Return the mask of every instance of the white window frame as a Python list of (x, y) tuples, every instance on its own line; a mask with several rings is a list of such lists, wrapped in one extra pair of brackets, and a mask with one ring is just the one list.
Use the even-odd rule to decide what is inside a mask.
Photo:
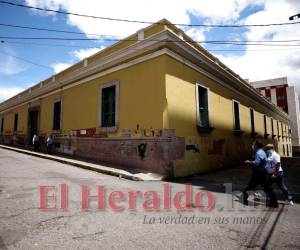
[[(240, 102), (234, 99), (232, 99), (232, 106), (233, 122), (233, 130), (241, 131), (241, 118), (240, 113), (241, 115), (240, 110)], [(236, 129), (235, 119), (234, 104), (235, 102), (238, 103), (239, 115), (239, 122), (240, 128), (238, 129)]]
[(208, 126), (202, 128), (209, 128), (211, 126), (210, 113), (210, 91), (209, 87), (205, 86), (199, 81), (197, 81), (195, 86), (196, 86), (195, 90), (196, 96), (196, 121), (198, 126), (200, 126), (200, 121), (199, 104), (199, 100), (198, 87), (199, 87), (203, 88), (207, 90), (207, 100), (208, 118)]
[[(98, 108), (99, 106), (98, 118), (99, 116), (98, 122), (98, 126), (101, 132), (114, 132), (118, 130), (119, 124), (119, 111), (120, 93), (119, 80), (114, 80), (107, 83), (101, 84), (100, 83), (99, 90), (99, 101)], [(102, 125), (101, 119), (102, 121), (102, 90), (111, 86), (115, 86), (116, 90), (116, 94), (115, 99), (116, 99), (115, 103), (116, 107), (115, 112), (115, 126), (109, 127), (104, 127), (100, 126)]]

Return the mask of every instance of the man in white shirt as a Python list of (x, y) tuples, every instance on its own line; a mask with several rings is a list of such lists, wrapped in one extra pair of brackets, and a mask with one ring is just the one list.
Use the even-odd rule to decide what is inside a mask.
[(266, 169), (270, 176), (272, 182), (276, 182), (278, 187), (280, 188), (284, 195), (286, 199), (286, 204), (293, 205), (292, 196), (285, 184), (284, 181), (284, 174), (283, 170), (281, 166), (280, 156), (279, 154), (275, 152), (273, 144), (268, 144), (264, 147), (266, 147), (267, 161), (266, 165)]
[(33, 142), (34, 152), (37, 152), (38, 151), (39, 143), (39, 136), (36, 134), (34, 134), (32, 141)]
[(266, 169), (266, 164), (267, 156), (264, 150), (263, 149), (263, 145), (260, 141), (256, 141), (253, 148), (255, 153), (254, 156), (252, 160), (248, 160), (244, 163), (249, 166), (252, 166), (253, 171), (251, 178), (247, 186), (243, 192), (243, 204), (248, 205), (248, 191), (254, 191), (258, 185), (261, 185), (266, 193), (270, 199), (270, 205), (268, 206), (276, 208), (278, 207), (278, 202), (275, 194), (272, 188), (272, 184), (270, 180), (269, 175)]

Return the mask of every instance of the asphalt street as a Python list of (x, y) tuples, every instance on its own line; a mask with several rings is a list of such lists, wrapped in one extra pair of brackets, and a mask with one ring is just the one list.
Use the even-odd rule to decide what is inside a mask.
[[(239, 191), (245, 186), (250, 174), (250, 170), (242, 167), (219, 171), (188, 178), (183, 178), (173, 182), (150, 181), (152, 182), (131, 181), (82, 169), (72, 166), (11, 151), (0, 149), (0, 249), (154, 249), (300, 249), (300, 194), (300, 164), (288, 167), (286, 181), (295, 198), (295, 206), (284, 205), (282, 196), (279, 190), (275, 190), (281, 203), (279, 209), (272, 209), (264, 206), (264, 200), (250, 202), (248, 207), (242, 205), (239, 198)], [(185, 183), (190, 183), (193, 189), (192, 200), (188, 202), (186, 211), (178, 210), (173, 202), (177, 192), (185, 191)], [(105, 203), (105, 208), (97, 210), (98, 202), (92, 199), (88, 204), (89, 210), (83, 210), (83, 186), (89, 189), (90, 195), (97, 195), (98, 185), (106, 192), (101, 201)], [(47, 208), (56, 205), (57, 209), (41, 209), (41, 195), (46, 187), (48, 194)], [(166, 199), (166, 185), (170, 188), (171, 199)], [(136, 203), (132, 204), (130, 194), (139, 194), (135, 197)], [(198, 208), (197, 197), (202, 199), (202, 207)], [(170, 200), (170, 209), (165, 209), (167, 200)], [(56, 201), (50, 199), (52, 194), (56, 194)], [(121, 191), (115, 196), (110, 195), (114, 191)], [(122, 211), (113, 211), (121, 206)], [(154, 202), (149, 202), (149, 197), (153, 198)], [(64, 194), (62, 186), (67, 188)], [(115, 197), (114, 201), (110, 201), (110, 197)], [(154, 199), (156, 193), (159, 200)], [(181, 204), (185, 204), (184, 196)], [(233, 194), (227, 190), (234, 190)], [(121, 192), (125, 197), (119, 196)]]

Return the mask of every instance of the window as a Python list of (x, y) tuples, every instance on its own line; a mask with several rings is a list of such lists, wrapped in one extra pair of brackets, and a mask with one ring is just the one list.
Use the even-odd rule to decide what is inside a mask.
[(60, 130), (61, 128), (61, 101), (59, 101), (54, 103), (53, 114), (53, 130)]
[(4, 118), (1, 118), (1, 133), (3, 133), (4, 129)]
[(202, 127), (203, 128), (208, 128), (209, 126), (209, 119), (208, 100), (208, 88), (202, 86), (198, 84), (196, 84), (196, 88), (197, 106), (198, 104), (197, 111), (197, 120), (198, 126)]
[(99, 126), (101, 131), (106, 132), (113, 132), (117, 130), (118, 129), (119, 117), (119, 101), (120, 95), (119, 93), (120, 85), (118, 80), (114, 80), (112, 81), (104, 84), (100, 84), (99, 89), (100, 87), (99, 100)]
[(255, 133), (255, 125), (254, 114), (254, 110), (250, 108), (250, 115), (251, 129), (251, 133)]
[(287, 149), (287, 156), (289, 156), (289, 148), (288, 144), (286, 145)]
[(113, 86), (102, 88), (101, 101), (101, 127), (114, 127), (116, 124), (115, 116), (116, 114), (116, 87), (114, 84)]
[(234, 100), (233, 101), (233, 105), (234, 121), (234, 130), (240, 130), (240, 117), (239, 102), (238, 102)]
[(267, 122), (266, 115), (263, 115), (264, 129), (264, 133), (266, 136), (267, 132)]
[(283, 123), (281, 123), (281, 127), (282, 137), (284, 136)]
[(14, 131), (17, 131), (18, 129), (18, 114), (16, 113), (14, 117)]
[(270, 101), (271, 99), (271, 90), (270, 89), (266, 89), (265, 92), (265, 97), (269, 99)]
[(277, 100), (285, 100), (286, 98), (286, 96), (277, 96)]
[(271, 127), (272, 137), (274, 134), (274, 125), (273, 118), (271, 118)]
[(278, 139), (280, 136), (280, 134), (279, 131), (280, 133), (279, 128), (279, 121), (277, 121), (277, 133)]

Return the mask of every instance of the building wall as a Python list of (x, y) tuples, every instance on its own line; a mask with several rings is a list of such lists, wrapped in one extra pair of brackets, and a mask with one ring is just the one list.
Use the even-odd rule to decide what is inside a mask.
[(275, 104), (279, 107), (280, 107), (287, 113), (289, 113), (287, 98), (287, 88), (289, 87), (285, 86), (276, 86), (276, 92), (277, 102)]
[(287, 77), (281, 77), (283, 78), (278, 78), (265, 80), (255, 81), (251, 82), (251, 84), (255, 86), (257, 88), (264, 88), (268, 87), (273, 86), (288, 85), (288, 81)]
[(276, 105), (282, 109), (287, 113), (289, 113), (288, 105), (288, 101), (287, 90), (289, 88), (288, 85), (276, 85), (278, 86), (273, 86), (263, 87), (259, 88), (261, 94), (267, 98), (271, 101)]
[[(94, 129), (96, 134), (123, 140), (116, 140), (107, 144), (119, 151), (105, 158), (113, 162), (117, 155), (125, 154), (122, 162), (126, 163), (126, 156), (129, 162), (134, 162), (134, 167), (143, 166), (148, 170), (152, 163), (158, 162), (170, 172), (170, 163), (173, 167), (172, 175), (183, 176), (215, 169), (240, 163), (250, 156), (251, 145), (256, 138), (251, 137), (250, 114), (249, 106), (255, 109), (255, 125), (258, 138), (264, 138), (263, 114), (267, 114), (267, 130), (271, 131), (269, 110), (256, 105), (251, 101), (246, 101), (243, 96), (231, 91), (197, 71), (166, 55), (163, 55), (90, 81), (41, 98), (4, 113), (5, 123), (5, 136), (12, 136), (13, 120), (14, 113), (19, 112), (19, 132), (26, 135), (28, 128), (28, 109), (38, 106), (40, 107), (40, 117), (39, 130), (41, 134), (52, 134), (53, 114), (53, 105), (55, 101), (62, 100), (62, 125), (58, 141), (64, 143), (63, 152), (74, 153), (74, 146), (81, 147), (87, 145), (85, 140), (73, 139), (66, 139), (65, 135), (78, 130)], [(99, 104), (100, 86), (118, 79), (120, 88), (119, 125), (116, 131), (105, 134), (99, 130)], [(172, 128), (175, 132), (175, 136), (162, 136), (177, 143), (169, 143), (165, 146), (161, 146), (164, 151), (160, 153), (160, 158), (156, 158), (156, 151), (146, 153), (151, 159), (147, 163), (137, 155), (137, 148), (126, 144), (131, 141), (122, 135), (125, 129), (132, 137), (142, 137), (141, 143), (149, 143), (154, 146), (163, 143), (158, 140), (150, 143), (148, 139), (155, 136), (151, 131), (160, 129), (166, 131)], [(210, 133), (199, 133), (196, 127), (196, 114), (195, 83), (198, 81), (209, 88), (210, 116), (211, 125), (215, 129)], [(240, 102), (240, 113), (241, 129), (245, 133), (239, 136), (233, 133), (233, 121), (232, 98)], [(264, 142), (272, 142), (278, 145), (279, 154), (283, 155), (282, 142), (285, 146), (291, 142), (287, 141), (278, 142), (270, 137)], [(92, 140), (89, 145), (92, 158), (95, 157), (96, 140)], [(172, 163), (165, 155), (174, 155)], [(143, 133), (142, 128), (151, 132)], [(183, 147), (180, 138), (184, 138)], [(138, 145), (137, 141), (129, 145)], [(174, 157), (176, 151), (180, 157)], [(85, 155), (87, 151), (81, 150)]]
[[(44, 136), (55, 133), (56, 149), (61, 152), (84, 158), (139, 168), (172, 176), (183, 176), (211, 170), (240, 163), (249, 157), (254, 136), (262, 139), (265, 143), (274, 142), (281, 155), (287, 155), (287, 150), (290, 140), (286, 132), (280, 136), (271, 134), (271, 117), (288, 121), (288, 117), (261, 97), (242, 79), (211, 54), (189, 38), (183, 31), (172, 25), (166, 19), (158, 25), (154, 24), (109, 47), (9, 99), (0, 105), (0, 116), (5, 118), (4, 134), (0, 136), (0, 143), (17, 145), (31, 143), (29, 135), (29, 111), (38, 108), (40, 113), (38, 129), (41, 140), (45, 146)], [(119, 110), (116, 129), (107, 131), (100, 127), (101, 88), (112, 82), (117, 83), (118, 105)], [(195, 87), (196, 81), (209, 88), (209, 108), (211, 131), (201, 131), (197, 130)], [(240, 115), (241, 131), (233, 131), (233, 98), (240, 103)], [(60, 99), (61, 105), (61, 125), (59, 131), (53, 131), (54, 103)], [(250, 113), (249, 106), (255, 110), (255, 120), (256, 134), (251, 134)], [(18, 131), (13, 132), (14, 114), (19, 113)], [(263, 114), (267, 115), (267, 131), (270, 135), (266, 139), (263, 121)], [(184, 39), (187, 43), (169, 43), (170, 39)], [(196, 64), (201, 65), (201, 71), (196, 71)], [(223, 79), (223, 83), (211, 79)], [(249, 93), (243, 97), (242, 92)]]
[(165, 103), (164, 66), (164, 61), (163, 57), (159, 57), (116, 72), (74, 87), (66, 89), (54, 94), (44, 97), (37, 101), (25, 104), (2, 115), (0, 117), (4, 117), (4, 135), (13, 135), (13, 127), (14, 113), (19, 113), (19, 132), (23, 134), (27, 134), (27, 130), (28, 108), (40, 106), (40, 134), (48, 134), (53, 133), (52, 129), (53, 123), (53, 106), (55, 101), (62, 99), (62, 126), (59, 135), (67, 135), (71, 131), (75, 130), (95, 128), (98, 133), (100, 107), (99, 102), (100, 88), (101, 84), (105, 84), (118, 79), (120, 86), (120, 103), (119, 126), (118, 130), (107, 134), (107, 136), (116, 136), (121, 134), (123, 128), (136, 129), (137, 125), (141, 128), (148, 129), (163, 128), (163, 112)]
[(14, 112), (12, 111), (10, 112), (9, 112), (4, 116), (3, 116), (0, 118), (4, 117), (4, 129), (3, 127), (4, 134), (12, 134), (13, 132), (13, 126), (14, 116)]
[(299, 102), (298, 95), (296, 91), (294, 86), (289, 86), (287, 77), (282, 77), (284, 78), (273, 79), (254, 82), (251, 83), (254, 87), (259, 88), (262, 95), (266, 97), (267, 90), (270, 89), (271, 91), (271, 101), (275, 104), (280, 107), (289, 114), (291, 122), (292, 140), (293, 148), (296, 154), (300, 154), (300, 119)]
[(289, 110), (289, 114), (291, 122), (292, 136), (292, 142), (293, 146), (299, 147), (300, 145), (300, 119), (299, 102), (298, 95), (293, 86), (291, 86), (287, 88), (287, 97)]
[[(271, 132), (271, 118), (273, 115), (269, 110), (258, 105), (253, 102), (248, 102), (244, 97), (229, 90), (197, 71), (170, 57), (167, 57), (166, 91), (168, 110), (168, 114), (165, 118), (170, 128), (174, 129), (177, 136), (185, 137), (186, 149), (185, 154), (185, 158), (175, 162), (175, 175), (179, 176), (192, 174), (202, 172), (240, 163), (250, 156), (251, 148), (251, 144), (256, 140), (251, 134), (250, 112), (249, 107), (254, 108), (255, 125), (255, 129), (257, 133), (257, 137), (266, 143), (273, 143), (277, 146), (280, 154), (287, 156), (287, 153), (283, 154), (282, 144), (290, 144), (290, 139), (285, 141), (278, 141), (278, 137), (272, 137)], [(195, 89), (196, 81), (209, 88), (209, 112), (210, 124), (214, 129), (209, 133), (199, 133), (196, 126), (196, 104)], [(233, 119), (232, 98), (240, 102), (240, 117), (241, 129), (245, 132), (239, 136), (233, 133)], [(264, 138), (264, 132), (263, 114), (267, 114), (267, 131), (270, 135), (268, 138)], [(274, 125), (274, 135), (277, 135), (277, 127)], [(275, 124), (277, 120), (273, 118)]]
[(276, 89), (275, 88), (271, 88), (271, 100), (275, 105), (277, 102)]

